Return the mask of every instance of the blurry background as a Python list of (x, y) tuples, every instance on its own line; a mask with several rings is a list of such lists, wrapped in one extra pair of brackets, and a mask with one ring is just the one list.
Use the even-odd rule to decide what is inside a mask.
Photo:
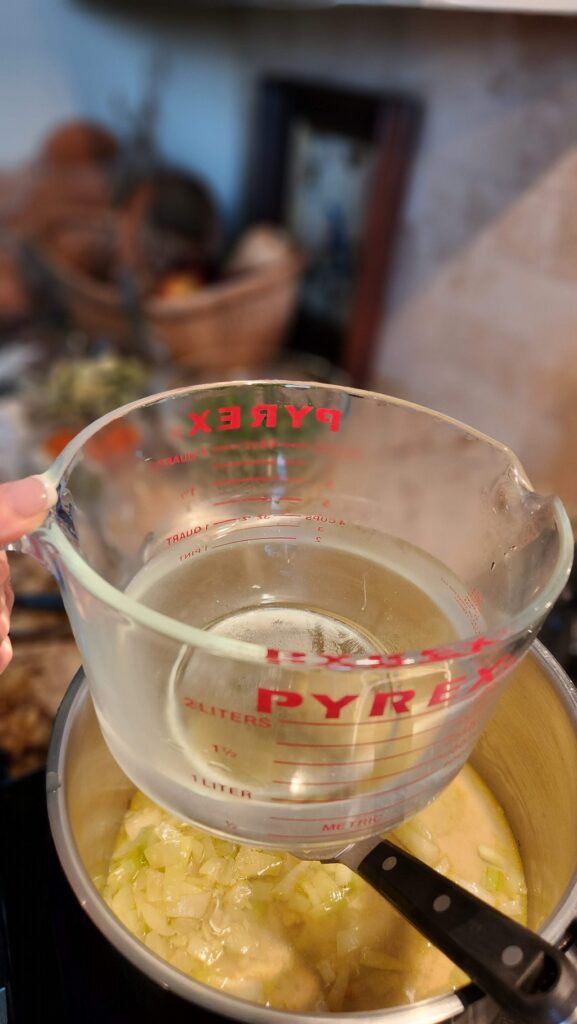
[[(85, 0), (20, 0), (4, 13), (0, 49), (0, 478), (41, 469), (84, 422), (132, 397), (167, 386), (204, 380), (267, 375), (319, 378), (382, 390), (451, 414), (509, 443), (522, 459), (537, 490), (557, 492), (577, 518), (577, 24), (560, 14), (508, 13), (498, 0), (462, 9), (387, 6), (207, 5)], [(13, 771), (24, 770), (42, 755), (53, 710), (72, 672), (58, 651), (78, 660), (58, 609), (22, 606), (14, 618), (16, 662), (0, 683), (0, 739)], [(52, 586), (37, 570), (15, 560), (16, 590), (37, 597)], [(572, 643), (569, 624), (562, 626), (566, 654)]]

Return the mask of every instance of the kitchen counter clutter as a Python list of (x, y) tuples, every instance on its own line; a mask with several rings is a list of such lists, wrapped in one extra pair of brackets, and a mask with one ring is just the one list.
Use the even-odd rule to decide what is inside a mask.
[(9, 555), (13, 586), (19, 602), (13, 610), (11, 633), (14, 651), (13, 661), (0, 678), (0, 778), (14, 779), (42, 767), (45, 762), (53, 718), (67, 688), (80, 663), (80, 656), (70, 631), (65, 613), (59, 607), (59, 598), (56, 582), (45, 569), (28, 556)]

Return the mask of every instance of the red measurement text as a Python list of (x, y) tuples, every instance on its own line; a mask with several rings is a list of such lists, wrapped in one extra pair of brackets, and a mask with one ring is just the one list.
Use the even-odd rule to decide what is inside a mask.
[(166, 542), (169, 547), (191, 537), (207, 532), (212, 524), (208, 523), (198, 524), (180, 532), (167, 537)]
[(253, 795), (251, 791), (220, 783), (192, 773), (191, 777), (194, 783), (210, 790), (232, 797), (244, 799), (251, 799)]
[(384, 818), (384, 814), (372, 814), (357, 818), (353, 818), (343, 821), (334, 821), (322, 825), (322, 832), (331, 832), (338, 831), (345, 832), (363, 828), (378, 828), (382, 823)]
[(271, 724), (270, 719), (212, 705), (197, 701), (189, 697), (184, 697), (183, 702), (185, 707), (191, 710), (195, 710), (200, 713), (239, 724), (248, 725), (260, 728), (270, 728)]
[[(274, 664), (313, 665), (324, 668), (337, 669), (356, 668), (376, 668), (393, 669), (415, 664), (416, 658), (411, 654), (400, 653), (386, 654), (374, 653), (352, 661), (349, 655), (339, 655), (323, 654), (313, 655), (306, 653), (268, 648), (265, 660)], [(442, 647), (421, 650), (418, 654), (418, 660), (427, 663), (445, 662), (468, 655), (477, 655), (486, 648), (494, 646), (497, 641), (480, 636), (475, 638), (467, 647), (454, 648)], [(512, 663), (513, 659), (508, 655), (502, 656)]]

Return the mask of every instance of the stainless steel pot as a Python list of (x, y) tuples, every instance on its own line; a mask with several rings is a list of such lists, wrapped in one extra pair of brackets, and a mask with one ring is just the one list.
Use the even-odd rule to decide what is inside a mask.
[[(537, 642), (516, 674), (470, 759), (506, 812), (518, 842), (525, 867), (529, 897), (529, 926), (540, 931), (549, 940), (568, 950), (577, 939), (577, 694), (572, 684), (548, 652)], [(90, 879), (105, 871), (121, 820), (134, 789), (108, 751), (101, 734), (83, 676), (79, 673), (70, 687), (56, 719), (47, 768), (48, 809), (53, 837), (64, 871), (81, 904), (104, 935), (127, 958), (162, 987), (215, 1012), (243, 1021), (285, 1024), (296, 1015), (254, 1005), (215, 990), (193, 980), (154, 955), (122, 926), (101, 898)], [(376, 1024), (431, 1024), (458, 1019), (459, 1024), (484, 1024), (497, 1018), (497, 1010), (487, 998), (476, 998), (471, 986), (458, 992), (409, 1006), (354, 1014), (307, 1014), (302, 1018), (317, 1024), (334, 1024), (339, 1017)]]

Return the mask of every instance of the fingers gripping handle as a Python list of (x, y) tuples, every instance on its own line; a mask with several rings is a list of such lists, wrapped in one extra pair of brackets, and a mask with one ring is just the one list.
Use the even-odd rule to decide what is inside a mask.
[(528, 1024), (577, 1024), (577, 970), (567, 957), (540, 937), (507, 917), (392, 844), (382, 841), (359, 860), (353, 846), (338, 858), (351, 867), (387, 899), (424, 935), (470, 976), (497, 1003)]
[(57, 489), (47, 473), (5, 483), (0, 485), (0, 548), (7, 550), (26, 550), (26, 536), (40, 525), (57, 500)]

